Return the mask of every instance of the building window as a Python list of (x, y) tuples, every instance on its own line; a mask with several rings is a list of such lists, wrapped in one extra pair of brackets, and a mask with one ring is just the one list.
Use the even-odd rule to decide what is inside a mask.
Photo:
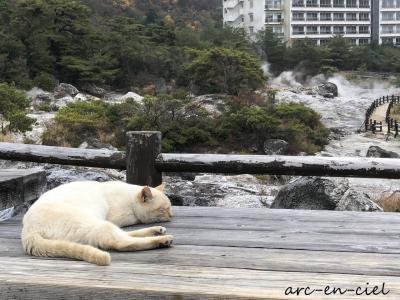
[(393, 0), (383, 0), (382, 3), (382, 7), (385, 8), (395, 8), (395, 3), (393, 3)]
[(314, 12), (308, 12), (307, 15), (307, 21), (317, 21), (318, 19), (318, 13)]
[(253, 35), (254, 33), (254, 28), (255, 27), (251, 26), (250, 25), (249, 30), (250, 35)]
[(355, 34), (357, 33), (357, 29), (356, 26), (346, 26), (346, 34)]
[(320, 45), (323, 46), (329, 43), (329, 40), (327, 39), (320, 39)]
[(254, 0), (249, 0), (250, 6), (250, 8), (253, 8), (254, 4)]
[(306, 6), (309, 7), (317, 7), (318, 5), (318, 0), (307, 0), (306, 2)]
[(357, 19), (357, 14), (355, 13), (347, 13), (346, 16), (346, 20), (349, 21), (356, 21)]
[(330, 26), (321, 26), (320, 29), (320, 34), (330, 34), (332, 33), (331, 28)]
[(362, 8), (369, 8), (370, 6), (370, 0), (359, 0), (359, 7)]
[(371, 33), (369, 31), (369, 26), (359, 26), (359, 33), (362, 34), (367, 34)]
[(266, 0), (265, 4), (265, 8), (268, 9), (281, 9), (281, 0)]
[(331, 13), (329, 13), (321, 12), (320, 15), (320, 20), (323, 21), (330, 21), (331, 19)]
[(395, 20), (395, 13), (393, 12), (382, 12), (382, 20), (385, 21), (391, 21)]
[(254, 17), (253, 13), (250, 13), (249, 16), (250, 22), (253, 22), (254, 21)]
[(302, 26), (294, 25), (293, 28), (293, 34), (296, 35), (304, 35), (305, 31), (304, 33), (304, 26)]
[(348, 41), (350, 45), (356, 45), (357, 44), (357, 40), (355, 39), (349, 39), (346, 41)]
[(400, 45), (400, 38), (396, 38), (395, 44), (398, 45)]
[(316, 26), (307, 26), (307, 34), (314, 35), (314, 34), (318, 34), (318, 27)]
[(293, 0), (292, 3), (292, 7), (304, 7), (304, 0)]
[(334, 13), (333, 16), (333, 20), (336, 21), (344, 21), (344, 13)]
[(354, 8), (357, 7), (357, 0), (346, 0), (346, 7), (350, 8)]
[(393, 38), (382, 38), (382, 44), (388, 45), (393, 44)]
[(344, 26), (334, 26), (333, 29), (333, 33), (336, 34), (342, 34), (346, 33), (344, 31)]
[(382, 25), (382, 33), (385, 34), (393, 34), (395, 33), (395, 29), (394, 25)]
[(331, 7), (332, 5), (332, 4), (331, 0), (320, 0), (320, 7)]
[(293, 12), (292, 19), (294, 21), (304, 21), (304, 13), (298, 12)]
[(360, 38), (359, 41), (359, 45), (365, 45), (369, 44), (369, 39), (365, 38)]
[(333, 0), (333, 7), (344, 7), (344, 0)]
[(369, 21), (370, 17), (369, 19), (369, 13), (360, 13), (359, 16), (359, 20), (362, 21)]

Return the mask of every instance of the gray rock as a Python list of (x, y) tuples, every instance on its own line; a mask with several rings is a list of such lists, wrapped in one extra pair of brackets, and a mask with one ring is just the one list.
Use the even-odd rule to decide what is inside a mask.
[(114, 151), (118, 150), (118, 149), (109, 144), (103, 143), (97, 139), (95, 138), (87, 138), (79, 147), (79, 148), (84, 149), (101, 149), (116, 150)]
[(286, 141), (279, 139), (269, 139), (265, 141), (263, 145), (263, 150), (266, 155), (270, 155), (277, 154), (279, 155), (286, 154), (288, 149), (288, 144)]
[(317, 89), (317, 93), (322, 96), (326, 98), (333, 98), (338, 96), (338, 88), (336, 84), (329, 82), (328, 82), (318, 85)]
[(44, 92), (43, 93), (37, 94), (35, 98), (33, 99), (33, 103), (36, 104), (48, 103), (49, 105), (53, 100), (54, 102), (54, 97), (52, 93)]
[(102, 98), (106, 95), (107, 91), (104, 89), (93, 84), (88, 84), (90, 85), (87, 85), (83, 88), (85, 92), (96, 97)]
[(366, 193), (359, 192), (351, 188), (348, 189), (339, 202), (335, 210), (342, 211), (378, 211), (380, 212), (384, 210), (374, 202), (371, 199)]
[(400, 155), (392, 151), (388, 151), (384, 149), (377, 146), (370, 146), (368, 150), (366, 155), (367, 157), (386, 158), (399, 158), (400, 156)]
[(69, 95), (70, 96), (74, 97), (75, 96), (79, 93), (79, 90), (77, 88), (70, 84), (65, 83), (61, 83), (55, 88), (54, 92), (54, 96), (57, 98), (62, 98)]
[(218, 116), (222, 114), (222, 113), (226, 111), (226, 103), (227, 95), (223, 94), (209, 94), (207, 95), (201, 95), (193, 98), (193, 102), (199, 105), (204, 108), (207, 112), (214, 116)]
[(349, 183), (347, 179), (328, 179), (317, 177), (301, 177), (284, 186), (279, 192), (270, 208), (299, 209), (324, 210), (334, 210), (341, 199), (349, 187)]

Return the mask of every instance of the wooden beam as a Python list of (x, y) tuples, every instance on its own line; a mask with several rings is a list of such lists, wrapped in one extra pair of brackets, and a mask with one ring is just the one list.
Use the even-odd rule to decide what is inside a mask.
[(163, 154), (158, 155), (155, 165), (158, 170), (164, 172), (194, 172), (217, 173), (240, 174), (262, 174), (285, 175), (319, 176), (350, 177), (381, 178), (396, 179), (400, 179), (400, 159), (376, 158), (346, 157), (293, 156), (242, 155), (193, 154)]
[(156, 157), (161, 153), (161, 132), (154, 131), (142, 132), (144, 131), (132, 132), (127, 132), (127, 151), (126, 178), (128, 183), (140, 185), (146, 185), (154, 187), (160, 185), (162, 181), (162, 173), (156, 169), (154, 165)]
[(0, 159), (44, 163), (93, 167), (116, 169), (126, 169), (126, 160), (124, 152), (99, 149), (85, 149), (47, 146), (10, 143), (0, 143)]

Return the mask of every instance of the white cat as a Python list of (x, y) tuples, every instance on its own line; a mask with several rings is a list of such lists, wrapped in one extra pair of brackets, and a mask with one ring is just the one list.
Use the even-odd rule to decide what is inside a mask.
[(116, 181), (102, 183), (89, 181), (65, 184), (45, 193), (33, 204), (25, 215), (23, 220), (22, 241), (23, 247), (27, 254), (45, 257), (62, 257), (78, 259), (99, 265), (109, 265), (111, 261), (109, 253), (99, 249), (109, 249), (121, 251), (130, 251), (143, 250), (171, 246), (173, 239), (172, 235), (165, 235), (166, 231), (165, 227), (157, 226), (129, 232), (124, 231), (119, 227), (142, 223), (150, 223), (164, 221), (169, 221), (172, 216), (170, 200), (163, 193), (164, 185), (153, 188), (138, 186)]

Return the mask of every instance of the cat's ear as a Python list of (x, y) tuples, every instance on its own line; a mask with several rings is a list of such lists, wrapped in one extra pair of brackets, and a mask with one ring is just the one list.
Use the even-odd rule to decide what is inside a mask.
[(166, 184), (163, 182), (162, 184), (154, 188), (162, 192), (164, 192), (165, 186)]
[(143, 202), (145, 202), (151, 199), (152, 197), (151, 189), (147, 186), (146, 186), (142, 188), (141, 194), (141, 198)]

